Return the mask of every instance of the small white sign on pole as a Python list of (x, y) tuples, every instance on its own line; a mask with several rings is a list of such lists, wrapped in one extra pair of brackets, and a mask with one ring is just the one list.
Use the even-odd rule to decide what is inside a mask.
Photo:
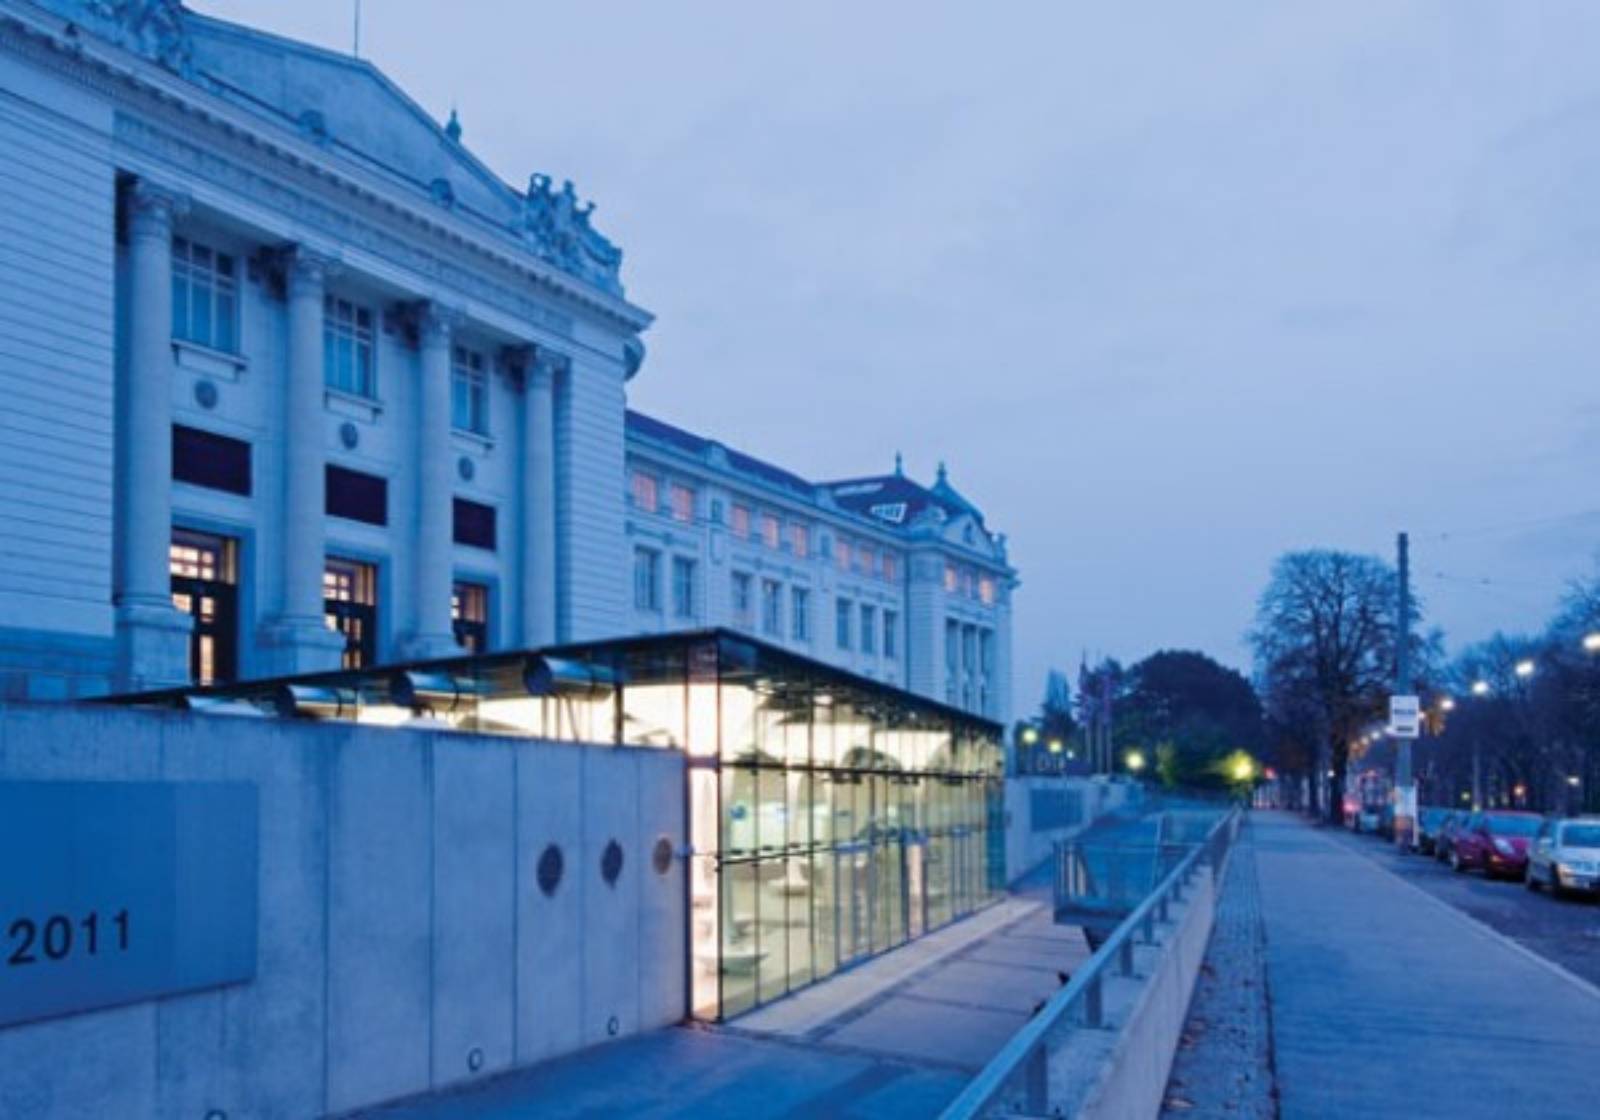
[(1391, 696), (1388, 735), (1398, 738), (1418, 738), (1420, 730), (1420, 707), (1419, 698), (1414, 695), (1397, 695)]

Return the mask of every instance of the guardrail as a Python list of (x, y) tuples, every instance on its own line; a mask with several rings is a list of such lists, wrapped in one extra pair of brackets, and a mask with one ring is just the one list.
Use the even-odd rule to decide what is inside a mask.
[(1236, 807), (1215, 824), (1206, 836), (1118, 926), (1091, 957), (941, 1114), (941, 1120), (960, 1120), (989, 1115), (1050, 1115), (1049, 1058), (1063, 1032), (1082, 1028), (1099, 1029), (1105, 1025), (1104, 990), (1108, 976), (1134, 977), (1134, 948), (1158, 945), (1157, 926), (1168, 922), (1171, 905), (1181, 902), (1197, 871), (1205, 866), (1214, 876), (1236, 836), (1241, 817)]

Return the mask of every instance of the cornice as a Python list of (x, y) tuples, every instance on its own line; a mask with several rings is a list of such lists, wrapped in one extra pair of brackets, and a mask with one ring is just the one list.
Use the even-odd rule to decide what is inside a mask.
[[(361, 170), (337, 166), (347, 161), (279, 126), (246, 114), (209, 92), (111, 44), (101, 42), (45, 11), (20, 9), (0, 0), (0, 46), (114, 100), (118, 139), (157, 158), (212, 154), (207, 163), (213, 175), (231, 162), (231, 179), (251, 177), (268, 186), (280, 206), (298, 196), (305, 205), (288, 209), (308, 225), (306, 210), (368, 227), (367, 248), (450, 283), (441, 273), (471, 276), (474, 271), (418, 246), (417, 239), (382, 233), (370, 214), (355, 218), (358, 206), (443, 242), (460, 253), (476, 256), (548, 293), (552, 297), (631, 332), (647, 330), (654, 317), (639, 307), (574, 279), (529, 254), (519, 254), (474, 230), (472, 221), (452, 211), (428, 210), (424, 199), (410, 200)], [(480, 280), (463, 286), (486, 303), (554, 330), (552, 311), (501, 285), (489, 285)], [(129, 121), (164, 139), (162, 152), (137, 147)], [(168, 117), (177, 134), (130, 116), (125, 107), (159, 118)], [(226, 136), (236, 158), (223, 161), (214, 141)], [(377, 239), (410, 250), (397, 258), (371, 243)], [(317, 189), (341, 195), (337, 208), (310, 194)], [(269, 166), (277, 176), (301, 178), (297, 185), (269, 175), (250, 163)], [(492, 286), (514, 298), (494, 298), (486, 289)], [(127, 104), (129, 92), (144, 100), (142, 104)], [(196, 139), (206, 131), (214, 133), (203, 144)], [(572, 334), (570, 319), (561, 333)], [(337, 238), (337, 228), (324, 231)]]

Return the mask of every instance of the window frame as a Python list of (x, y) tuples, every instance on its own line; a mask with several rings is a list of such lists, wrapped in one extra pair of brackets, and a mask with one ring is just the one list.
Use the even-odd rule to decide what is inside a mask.
[[(238, 260), (236, 254), (183, 235), (173, 235), (171, 247), (172, 335), (175, 340), (233, 356), (240, 355), (240, 294)], [(196, 330), (197, 308), (202, 302), (207, 309), (206, 330)], [(210, 257), (207, 263), (196, 263), (196, 250)], [(196, 296), (203, 289), (206, 297), (198, 302)], [(225, 323), (229, 337), (220, 337)], [(225, 299), (228, 305), (225, 313), (221, 305)]]
[(484, 438), (490, 436), (489, 419), (489, 380), (485, 357), (482, 352), (463, 345), (454, 345), (452, 349), (451, 378), (451, 423), (453, 431)]
[[(324, 295), (323, 328), (324, 386), (327, 390), (368, 401), (377, 400), (376, 337), (376, 320), (372, 308), (354, 299), (329, 292)], [(350, 371), (353, 383), (345, 384), (340, 374), (340, 343), (348, 343), (350, 350)]]
[(693, 619), (696, 615), (697, 597), (695, 593), (696, 562), (693, 558), (674, 554), (671, 558), (672, 612), (674, 617), (680, 619)]
[(661, 613), (660, 574), (660, 550), (643, 546), (634, 546), (634, 609), (653, 613)]

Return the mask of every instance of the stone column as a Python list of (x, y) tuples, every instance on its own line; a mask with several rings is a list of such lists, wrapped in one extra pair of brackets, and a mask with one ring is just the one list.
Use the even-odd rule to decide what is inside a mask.
[(433, 301), (418, 307), (420, 354), (416, 400), (416, 430), (417, 496), (414, 555), (415, 569), (414, 628), (403, 649), (407, 658), (432, 658), (460, 653), (453, 634), (450, 605), (453, 576), (453, 494), (450, 439), (451, 353), (453, 335), (460, 315)]
[(129, 247), (127, 352), (117, 400), (117, 464), (115, 526), (118, 565), (113, 599), (116, 606), (117, 688), (128, 690), (184, 684), (189, 682), (188, 647), (191, 619), (172, 606), (168, 557), (172, 525), (172, 346), (171, 247), (174, 219), (187, 210), (187, 199), (140, 180), (125, 195)]
[(344, 639), (324, 625), (323, 578), (325, 563), (325, 435), (323, 318), (326, 281), (334, 266), (330, 260), (298, 246), (283, 256), (287, 296), (288, 337), (283, 428), (283, 490), (281, 575), (282, 597), (280, 613), (263, 633), (271, 654), (270, 673), (293, 674), (338, 668)]
[(566, 371), (567, 358), (541, 347), (536, 351), (525, 374), (522, 477), (523, 481), (522, 538), (523, 644), (532, 649), (557, 642), (556, 509), (555, 398), (557, 377)]

